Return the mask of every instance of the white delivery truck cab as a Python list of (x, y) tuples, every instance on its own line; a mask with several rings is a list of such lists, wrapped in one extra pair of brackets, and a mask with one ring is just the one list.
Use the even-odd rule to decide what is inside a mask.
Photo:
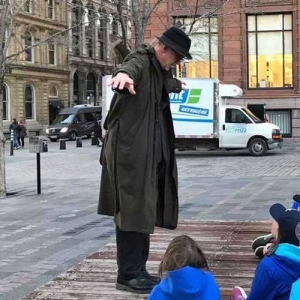
[[(234, 97), (238, 97), (242, 96), (242, 90), (238, 86), (229, 84), (221, 84), (218, 79), (181, 78), (179, 79), (186, 83), (187, 89), (178, 94), (174, 93), (170, 93), (170, 102), (176, 139), (176, 146), (179, 150), (194, 149), (225, 149), (229, 150), (240, 149), (248, 149), (251, 154), (255, 156), (260, 156), (265, 154), (267, 150), (282, 147), (282, 136), (279, 127), (270, 123), (264, 123), (245, 107), (226, 104), (226, 99)], [(107, 85), (111, 77), (110, 75), (103, 77), (103, 87), (102, 119), (103, 121), (108, 111), (113, 93)]]

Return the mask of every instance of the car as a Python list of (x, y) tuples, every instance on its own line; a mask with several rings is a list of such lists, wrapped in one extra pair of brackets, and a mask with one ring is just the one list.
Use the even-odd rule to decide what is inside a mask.
[(102, 107), (98, 106), (93, 106), (79, 105), (74, 107), (61, 110), (53, 122), (46, 130), (46, 134), (50, 141), (56, 141), (59, 139), (64, 138), (72, 140), (76, 140), (76, 137), (86, 136), (91, 137), (92, 133), (95, 133), (101, 131), (101, 125)]

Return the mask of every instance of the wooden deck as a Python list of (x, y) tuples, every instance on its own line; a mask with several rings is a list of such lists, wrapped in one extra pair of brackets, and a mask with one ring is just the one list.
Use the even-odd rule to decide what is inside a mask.
[[(226, 300), (230, 299), (231, 289), (236, 285), (242, 286), (248, 292), (256, 266), (259, 260), (255, 257), (251, 248), (251, 242), (257, 236), (269, 233), (270, 229), (270, 222), (225, 222), (219, 221), (215, 222), (187, 221), (181, 221), (177, 229), (173, 231), (157, 229), (151, 237), (151, 246), (150, 255), (147, 268), (150, 272), (157, 273), (158, 266), (164, 252), (171, 239), (178, 235), (184, 234), (188, 235), (197, 240), (207, 256), (211, 270), (215, 277), (218, 283), (222, 293), (222, 300)], [(111, 243), (51, 281), (28, 295), (21, 299), (26, 300), (106, 300), (146, 299), (146, 295), (138, 295), (126, 292), (119, 291), (115, 289), (115, 284), (117, 267), (115, 262), (116, 250), (115, 244)]]

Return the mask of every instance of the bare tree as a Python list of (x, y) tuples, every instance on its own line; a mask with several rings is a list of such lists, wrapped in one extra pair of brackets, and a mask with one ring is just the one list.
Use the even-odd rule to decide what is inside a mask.
[[(95, 10), (91, 15), (96, 20), (91, 23), (91, 19), (86, 18), (82, 18), (76, 24), (72, 23), (66, 30), (59, 31), (46, 38), (35, 41), (29, 46), (25, 46), (23, 41), (18, 35), (16, 31), (16, 21), (18, 14), (28, 8), (33, 2), (36, 7), (37, 2), (25, 0), (0, 0), (0, 88), (0, 197), (5, 196), (6, 192), (5, 157), (5, 140), (3, 122), (4, 112), (3, 95), (5, 74), (17, 64), (20, 62), (20, 58), (22, 54), (30, 49), (51, 41), (58, 41), (67, 45), (68, 41), (67, 35), (71, 32), (73, 28), (81, 26), (87, 26), (91, 24), (98, 27), (96, 19), (99, 20), (99, 12)], [(135, 47), (137, 47), (144, 41), (144, 32), (149, 18), (152, 12), (163, 0), (158, 0), (153, 3), (153, 0), (131, 0), (126, 1), (122, 0), (114, 1), (116, 11), (121, 28), (121, 33), (119, 37), (129, 54), (130, 46), (128, 35), (128, 23), (133, 23), (135, 35)], [(12, 49), (9, 46), (12, 38), (17, 45), (14, 49), (15, 53), (11, 53)], [(109, 10), (106, 15), (102, 14), (101, 18), (108, 20), (113, 12)], [(71, 9), (75, 6), (80, 6), (77, 2), (69, 1)], [(94, 32), (95, 28), (89, 28), (90, 32)]]
[[(127, 26), (127, 22), (130, 21), (133, 25), (132, 32), (134, 32), (134, 44), (133, 48), (135, 49), (139, 48), (144, 41), (145, 30), (147, 26), (149, 19), (151, 15), (155, 10), (164, 0), (158, 0), (154, 1), (148, 0), (116, 0), (115, 2), (117, 7), (118, 17), (119, 21), (121, 25), (122, 33), (122, 41), (123, 45), (129, 50), (130, 41), (128, 41), (127, 30), (126, 31)], [(124, 13), (126, 10), (128, 14)]]
[(7, 70), (7, 64), (6, 66), (7, 58), (7, 53), (11, 36), (12, 35), (14, 23), (13, 24), (14, 17), (18, 12), (25, 2), (25, 0), (0, 0), (0, 197), (6, 194), (6, 185), (5, 162), (5, 137), (3, 131), (3, 97), (4, 77)]

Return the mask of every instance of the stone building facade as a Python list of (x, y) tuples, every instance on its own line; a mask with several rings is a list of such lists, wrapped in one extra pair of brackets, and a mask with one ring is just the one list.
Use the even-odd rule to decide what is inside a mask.
[[(28, 128), (41, 129), (43, 124), (48, 124), (51, 117), (51, 113), (55, 113), (53, 109), (62, 106), (67, 105), (68, 97), (68, 74), (69, 74), (67, 62), (65, 37), (60, 35), (56, 37), (55, 34), (66, 31), (67, 27), (66, 14), (66, 5), (65, 1), (52, 0), (30, 0), (24, 2), (14, 20), (15, 29), (12, 35), (7, 55), (11, 55), (19, 52), (28, 47), (28, 49), (12, 59), (8, 65), (9, 71), (6, 75), (4, 81), (4, 131), (6, 131), (13, 117), (19, 120), (25, 120)], [(37, 43), (41, 44), (32, 48), (29, 47)], [(50, 36), (54, 38), (49, 39)]]
[[(196, 11), (195, 6), (196, 1), (188, 0), (165, 0), (153, 15), (146, 32), (149, 41), (156, 35), (161, 33), (166, 27), (178, 23), (188, 32), (193, 25), (191, 32), (193, 61), (186, 61), (177, 67), (177, 75), (191, 77), (214, 77), (219, 78), (221, 82), (236, 84), (242, 88), (245, 94), (239, 99), (230, 99), (229, 103), (246, 106), (253, 105), (265, 107), (266, 117), (271, 122), (279, 125), (285, 137), (300, 141), (300, 55), (299, 49), (300, 23), (300, 1), (288, 0), (234, 0), (228, 1), (223, 5), (224, 1), (214, 0), (201, 0)], [(197, 22), (193, 22), (195, 16), (200, 18)]]
[[(123, 59), (126, 54), (126, 49), (121, 42), (121, 27), (116, 14), (116, 7), (113, 1), (107, 0), (84, 1), (76, 0), (61, 1), (57, 0), (26, 0), (14, 19), (15, 29), (12, 35), (7, 56), (26, 50), (9, 62), (9, 72), (5, 75), (4, 86), (4, 131), (7, 132), (12, 119), (25, 120), (28, 128), (34, 130), (42, 130), (50, 124), (63, 107), (71, 107), (77, 104), (84, 104), (89, 103), (95, 105), (101, 105), (102, 78), (103, 74), (110, 74), (113, 70)], [(130, 22), (126, 22), (127, 29), (130, 33)], [(128, 14), (129, 10), (124, 10), (124, 14)]]
[[(74, 0), (69, 2), (67, 11), (68, 23), (70, 30), (68, 45), (68, 58), (70, 70), (69, 83), (69, 100), (70, 106), (78, 104), (86, 104), (100, 105), (102, 93), (102, 76), (106, 74), (111, 74), (116, 65), (120, 64), (126, 54), (126, 49), (122, 49), (121, 36), (122, 36), (120, 23), (117, 17), (114, 1), (89, 1)], [(130, 33), (130, 26), (127, 27), (128, 33)], [(126, 21), (126, 26), (131, 24)], [(124, 14), (130, 12), (125, 10)]]

